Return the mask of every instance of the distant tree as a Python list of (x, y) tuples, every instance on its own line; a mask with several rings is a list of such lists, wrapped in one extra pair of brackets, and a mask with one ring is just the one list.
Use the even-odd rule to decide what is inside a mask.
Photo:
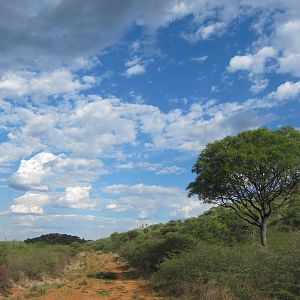
[(138, 231), (136, 230), (132, 230), (127, 232), (127, 236), (129, 240), (130, 241), (131, 241), (136, 237), (138, 236)]
[(295, 129), (288, 126), (279, 130), (273, 131), (266, 129), (251, 130), (208, 144), (200, 154), (192, 170), (197, 175), (194, 181), (187, 186), (188, 196), (196, 195), (206, 203), (221, 205), (232, 209), (242, 219), (258, 227), (260, 231), (261, 245), (267, 245), (267, 222), (272, 213), (278, 210), (286, 204), (297, 191), (297, 187), (300, 182), (300, 133)]
[(80, 238), (79, 237), (66, 234), (55, 233), (52, 233), (43, 235), (40, 236), (35, 238), (29, 239), (31, 238), (26, 239), (24, 242), (28, 244), (41, 242), (47, 244), (58, 244), (67, 245), (71, 244), (75, 242), (80, 244), (85, 242), (85, 240)]

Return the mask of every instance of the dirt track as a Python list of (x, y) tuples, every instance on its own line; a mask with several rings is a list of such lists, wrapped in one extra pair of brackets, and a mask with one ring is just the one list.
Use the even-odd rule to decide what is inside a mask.
[[(68, 281), (62, 286), (57, 288), (48, 290), (44, 295), (34, 296), (26, 296), (14, 294), (10, 299), (30, 299), (53, 300), (78, 300), (101, 299), (120, 300), (118, 299), (142, 300), (163, 299), (152, 294), (145, 284), (139, 280), (133, 278), (130, 272), (123, 263), (116, 258), (116, 256), (107, 254), (87, 253), (79, 259), (80, 264), (84, 266), (82, 269), (77, 272), (76, 278)], [(117, 278), (110, 280), (106, 279), (90, 278), (90, 275), (96, 274), (99, 272), (112, 272)]]

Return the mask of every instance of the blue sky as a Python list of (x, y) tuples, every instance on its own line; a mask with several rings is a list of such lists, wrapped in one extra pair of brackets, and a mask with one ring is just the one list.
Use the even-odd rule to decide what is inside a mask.
[(0, 2), (0, 239), (21, 239), (51, 232), (68, 233), (91, 239), (106, 236), (115, 231), (121, 231), (149, 224), (199, 215), (209, 207), (196, 199), (187, 199), (185, 188), (193, 178), (191, 169), (198, 155), (207, 143), (244, 130), (265, 127), (276, 129), (287, 124), (299, 128), (300, 66), (300, 4), (298, 0), (237, 1), (205, 0), (174, 0), (74, 1), (62, 0), (20, 1)]

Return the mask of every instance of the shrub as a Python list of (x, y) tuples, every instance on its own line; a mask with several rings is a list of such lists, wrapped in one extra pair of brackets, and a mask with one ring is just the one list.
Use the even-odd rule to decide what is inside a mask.
[(119, 251), (122, 256), (126, 258), (131, 265), (135, 267), (144, 274), (148, 274), (157, 270), (157, 266), (166, 258), (170, 255), (176, 253), (180, 253), (182, 250), (191, 248), (195, 243), (191, 237), (186, 235), (174, 234), (169, 233), (167, 236), (162, 239), (153, 238), (140, 241), (133, 242), (128, 242), (123, 245)]
[(67, 246), (59, 245), (47, 245), (37, 244), (29, 245), (22, 243), (12, 242), (6, 244), (5, 255), (4, 257), (2, 253), (2, 261), (0, 265), (0, 281), (2, 290), (5, 290), (11, 282), (19, 282), (24, 276), (28, 278), (37, 280), (41, 279), (43, 275), (55, 276), (61, 273), (72, 256), (76, 253), (75, 250)]
[(285, 299), (297, 299), (300, 295), (300, 264), (299, 243), (296, 239), (286, 244), (279, 244), (275, 243), (266, 249), (251, 244), (247, 245), (236, 245), (232, 247), (213, 245), (205, 243), (199, 243), (196, 249), (185, 251), (178, 255), (170, 257), (160, 264), (157, 274), (153, 274), (152, 281), (154, 287), (163, 293), (176, 296), (188, 295), (192, 299), (205, 291), (207, 286), (212, 286), (218, 289), (222, 288), (228, 293), (232, 294), (238, 299), (266, 299), (270, 298)]

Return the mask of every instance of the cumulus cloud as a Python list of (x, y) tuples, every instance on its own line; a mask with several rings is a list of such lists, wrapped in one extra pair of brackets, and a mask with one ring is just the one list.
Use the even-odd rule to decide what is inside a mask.
[(10, 185), (15, 188), (27, 190), (38, 190), (42, 191), (48, 190), (48, 186), (41, 184), (49, 174), (51, 170), (50, 163), (56, 160), (56, 156), (50, 153), (40, 153), (35, 156), (29, 160), (21, 160), (19, 168), (10, 180)]
[(65, 194), (63, 197), (59, 198), (59, 202), (60, 202), (64, 205), (71, 208), (82, 209), (90, 209), (95, 207), (96, 203), (91, 200), (90, 197), (91, 186), (79, 186), (73, 187), (75, 186), (71, 187), (67, 187), (65, 190)]
[(89, 88), (96, 83), (96, 79), (91, 76), (85, 76), (80, 80), (69, 70), (65, 68), (61, 68), (50, 72), (44, 72), (40, 73), (34, 72), (9, 72), (4, 74), (0, 80), (0, 96), (4, 98), (14, 98), (18, 97), (31, 96), (34, 101), (46, 101), (48, 96), (55, 96), (68, 93), (72, 93)]
[(228, 70), (231, 72), (235, 72), (239, 70), (245, 70), (254, 73), (259, 73), (264, 72), (265, 68), (265, 66), (268, 60), (275, 57), (276, 55), (276, 51), (273, 47), (267, 46), (266, 46), (257, 51), (255, 54), (250, 54), (244, 55), (242, 56), (238, 55), (234, 57), (230, 60)]
[(134, 65), (130, 67), (129, 66), (127, 70), (126, 71), (126, 77), (131, 77), (133, 76), (142, 74), (146, 72), (145, 67), (146, 66), (139, 64), (135, 64), (137, 65)]
[(101, 175), (106, 173), (101, 162), (102, 161), (76, 158), (70, 158), (63, 155), (57, 156), (51, 153), (45, 152), (41, 152), (27, 160), (22, 160), (18, 169), (11, 177), (9, 183), (11, 187), (21, 190), (28, 190), (45, 191), (65, 187), (66, 185), (87, 183), (93, 181)]
[(12, 213), (25, 214), (42, 214), (43, 212), (43, 207), (48, 201), (49, 200), (48, 195), (44, 194), (28, 192), (27, 193), (15, 199), (15, 204), (11, 205), (10, 209)]
[[(210, 141), (251, 128), (266, 124), (266, 119), (255, 112), (247, 103), (228, 103), (224, 105), (216, 105), (208, 106), (200, 103), (191, 105), (187, 111), (176, 109), (164, 112), (154, 105), (126, 103), (114, 97), (104, 99), (97, 96), (90, 96), (86, 97), (78, 97), (78, 102), (73, 106), (44, 107), (39, 110), (19, 107), (17, 106), (0, 120), (0, 124), (12, 129), (8, 133), (9, 139), (0, 145), (0, 162), (6, 164), (23, 157), (31, 157), (29, 164), (35, 163), (44, 155), (32, 157), (33, 153), (48, 153), (42, 149), (52, 149), (57, 153), (62, 153), (51, 157), (52, 161), (45, 163), (50, 172), (42, 175), (51, 182), (57, 186), (59, 181), (66, 182), (70, 186), (82, 185), (84, 178), (88, 184), (106, 172), (100, 159), (107, 157), (118, 159), (126, 157), (125, 149), (128, 145), (135, 146), (139, 145), (146, 149), (175, 150), (186, 152), (197, 153)], [(20, 185), (25, 189), (24, 173), (16, 172), (9, 181), (14, 186)], [(170, 173), (180, 171), (174, 168), (168, 169), (156, 166), (155, 172)], [(32, 169), (28, 174), (28, 178), (34, 178), (41, 175), (37, 173), (37, 169)], [(44, 189), (43, 184), (37, 184), (33, 182), (34, 188)], [(136, 167), (148, 169), (152, 166), (143, 164)], [(56, 174), (56, 181), (54, 176), (48, 174)], [(142, 138), (143, 143), (137, 142)], [(244, 117), (251, 114), (251, 118)]]
[(285, 100), (294, 98), (300, 95), (300, 81), (296, 82), (286, 82), (282, 84), (279, 86), (278, 87), (275, 92), (272, 92), (269, 96), (269, 97), (273, 97), (276, 99), (281, 100)]
[(277, 29), (274, 39), (274, 43), (283, 53), (279, 60), (279, 72), (286, 73), (290, 73), (295, 76), (300, 76), (300, 39), (299, 35), (300, 27), (300, 22), (297, 18), (293, 20), (289, 20), (280, 25)]
[(268, 84), (268, 80), (263, 77), (265, 72), (269, 70), (267, 66), (271, 59), (277, 59), (277, 50), (273, 47), (269, 46), (265, 46), (257, 51), (256, 53), (243, 55), (242, 56), (238, 55), (232, 58), (231, 59), (227, 68), (228, 71), (233, 73), (239, 71), (247, 71), (248, 77), (252, 84), (250, 88), (250, 91), (255, 94), (262, 92), (266, 88)]

